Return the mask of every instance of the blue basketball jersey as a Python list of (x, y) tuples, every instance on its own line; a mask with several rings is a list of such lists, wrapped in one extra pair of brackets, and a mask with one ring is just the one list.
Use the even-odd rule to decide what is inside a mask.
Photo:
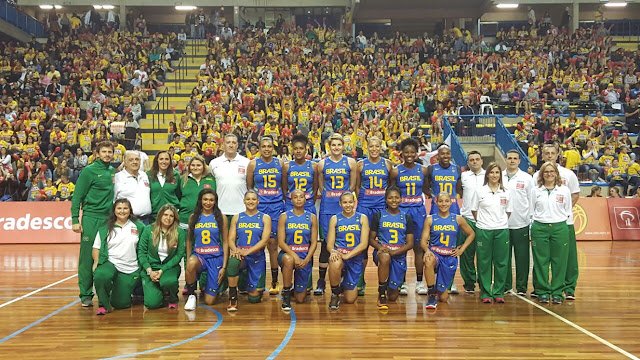
[(422, 190), (424, 182), (424, 175), (422, 171), (422, 166), (419, 164), (415, 164), (414, 168), (408, 169), (401, 164), (397, 166), (397, 186), (401, 189), (402, 195), (401, 193), (402, 198), (400, 206), (402, 208), (424, 206), (424, 201), (422, 193)]
[(457, 238), (459, 227), (456, 214), (450, 214), (450, 216), (445, 218), (440, 217), (437, 213), (432, 216), (432, 222), (430, 236), (430, 249), (433, 251), (442, 255), (450, 255), (457, 245)]
[(433, 172), (432, 170), (431, 188), (432, 198), (436, 198), (439, 193), (445, 192), (449, 194), (451, 198), (456, 198), (456, 185), (460, 175), (457, 165), (451, 164), (447, 169), (443, 168), (437, 163), (432, 166)]
[(311, 243), (311, 222), (312, 214), (306, 210), (301, 216), (296, 215), (292, 210), (286, 212), (287, 216), (285, 227), (286, 243), (291, 249), (293, 251), (297, 253), (307, 253)]
[(368, 207), (385, 207), (385, 191), (387, 187), (388, 171), (385, 160), (381, 159), (375, 164), (371, 162), (367, 157), (363, 161), (363, 168), (361, 174), (361, 184), (358, 199), (358, 205)]
[(343, 253), (347, 253), (351, 251), (360, 244), (361, 236), (361, 213), (356, 212), (352, 217), (348, 218), (341, 212), (336, 215), (337, 219), (335, 231), (336, 237), (334, 248)]
[(297, 189), (302, 190), (305, 194), (306, 201), (305, 206), (315, 206), (315, 194), (313, 194), (314, 171), (311, 160), (306, 160), (304, 164), (300, 165), (293, 160), (292, 159), (289, 163), (288, 177), (287, 178), (289, 195), (286, 198), (286, 203), (291, 204), (291, 200), (290, 195), (292, 191)]
[(377, 235), (379, 244), (385, 245), (387, 247), (394, 249), (400, 248), (406, 244), (407, 224), (406, 214), (401, 211), (398, 214), (392, 215), (386, 209), (380, 213), (380, 217)]
[(282, 168), (279, 160), (274, 157), (270, 163), (264, 162), (261, 158), (257, 158), (254, 173), (254, 181), (255, 187), (258, 193), (259, 201), (262, 204), (276, 203), (283, 201), (282, 188), (281, 189), (282, 175)]
[(218, 224), (213, 214), (209, 215), (205, 215), (201, 214), (195, 225), (194, 234), (195, 241), (194, 242), (194, 252), (202, 255), (217, 256), (223, 256), (224, 254), (220, 239), (220, 233)]
[(324, 160), (323, 174), (324, 184), (320, 207), (320, 214), (336, 214), (342, 211), (339, 202), (341, 194), (350, 189), (350, 169), (347, 157), (343, 156), (342, 159), (336, 162), (332, 161), (329, 157)]
[(263, 218), (264, 214), (262, 212), (258, 212), (252, 216), (248, 215), (245, 211), (238, 215), (238, 218), (236, 227), (237, 233), (237, 239), (236, 246), (240, 248), (250, 248), (260, 241), (261, 239), (264, 228)]

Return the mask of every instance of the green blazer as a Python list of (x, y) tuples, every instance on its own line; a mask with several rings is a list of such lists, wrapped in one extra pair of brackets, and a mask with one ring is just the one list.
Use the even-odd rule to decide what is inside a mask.
[(180, 201), (179, 196), (180, 193), (179, 187), (180, 177), (178, 172), (174, 170), (174, 181), (170, 183), (166, 181), (163, 187), (157, 179), (150, 177), (151, 171), (148, 171), (147, 174), (149, 178), (150, 188), (150, 197), (152, 209), (152, 217), (155, 219), (160, 208), (167, 203), (174, 205), (177, 209)]
[[(98, 231), (101, 241), (101, 246), (99, 252), (99, 256), (98, 265), (102, 264), (108, 261), (108, 244), (107, 242), (108, 228), (106, 224), (100, 227)], [(138, 221), (132, 221), (136, 227), (138, 231), (138, 235), (139, 239), (138, 244), (139, 244), (143, 234), (145, 231), (145, 226), (142, 222)]]
[(143, 270), (143, 271), (150, 267), (153, 271), (161, 270), (164, 272), (169, 269), (179, 265), (181, 260), (185, 255), (185, 244), (186, 234), (184, 230), (178, 228), (178, 242), (176, 247), (169, 249), (168, 256), (161, 262), (158, 252), (158, 246), (153, 246), (152, 231), (153, 233), (153, 225), (149, 225), (144, 232), (138, 244), (138, 248), (137, 252), (138, 256), (138, 260)]

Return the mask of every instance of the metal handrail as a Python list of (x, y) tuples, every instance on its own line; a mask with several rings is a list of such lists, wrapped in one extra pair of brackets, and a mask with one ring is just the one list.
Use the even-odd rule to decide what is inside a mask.
[(186, 57), (182, 56), (179, 61), (176, 69), (176, 73), (175, 77), (176, 81), (174, 84), (174, 93), (176, 94), (178, 93), (178, 89), (181, 89), (182, 83), (186, 76), (186, 71), (187, 71), (185, 58)]
[[(158, 125), (157, 129), (160, 129), (160, 118), (163, 114), (162, 111), (167, 110), (169, 106), (168, 91), (168, 87), (165, 86), (164, 89), (157, 100), (156, 104), (152, 112), (152, 128), (153, 130), (152, 137), (155, 144), (156, 120), (157, 120)], [(165, 122), (164, 116), (162, 121)]]

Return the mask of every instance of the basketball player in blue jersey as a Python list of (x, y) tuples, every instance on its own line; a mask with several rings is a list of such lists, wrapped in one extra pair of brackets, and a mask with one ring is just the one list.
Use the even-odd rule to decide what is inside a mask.
[(265, 283), (266, 263), (264, 249), (269, 239), (271, 231), (271, 217), (257, 210), (259, 200), (256, 191), (250, 190), (244, 195), (244, 204), (247, 210), (232, 217), (229, 230), (229, 244), (230, 254), (226, 271), (229, 284), (229, 300), (228, 311), (238, 311), (238, 292), (237, 288), (240, 271), (246, 269), (248, 276), (246, 286), (248, 293), (248, 299), (251, 304), (260, 302)]
[(355, 211), (355, 196), (350, 192), (345, 192), (340, 197), (341, 212), (332, 216), (330, 220), (326, 246), (330, 250), (329, 265), (329, 274), (332, 293), (329, 309), (335, 310), (339, 308), (340, 302), (340, 295), (344, 293), (344, 300), (350, 304), (355, 302), (358, 296), (356, 286), (361, 274), (364, 270), (363, 262), (364, 252), (368, 248), (369, 224), (366, 216)]
[[(332, 216), (342, 211), (340, 204), (340, 196), (345, 192), (354, 192), (357, 180), (357, 166), (356, 161), (343, 155), (344, 149), (344, 141), (342, 136), (336, 133), (330, 136), (328, 140), (330, 151), (330, 156), (320, 161), (318, 167), (319, 188), (322, 189), (322, 196), (320, 205), (319, 222), (320, 228), (326, 244), (329, 228), (329, 223)], [(324, 295), (326, 284), (325, 279), (330, 255), (326, 245), (322, 245), (319, 260), (319, 278), (313, 295)]]
[(370, 226), (369, 244), (374, 248), (374, 261), (378, 266), (378, 309), (383, 310), (388, 309), (387, 300), (395, 301), (399, 294), (399, 288), (405, 276), (407, 268), (406, 259), (406, 253), (414, 247), (414, 227), (411, 216), (401, 211), (399, 207), (402, 197), (402, 192), (397, 186), (392, 185), (387, 188), (385, 195), (386, 209), (373, 215)]
[[(448, 192), (441, 192), (435, 197), (438, 213), (429, 216), (425, 221), (420, 245), (424, 251), (424, 272), (428, 288), (428, 301), (426, 305), (426, 309), (436, 309), (438, 300), (446, 303), (448, 299), (448, 289), (454, 278), (458, 264), (458, 259), (473, 241), (475, 237), (475, 232), (462, 216), (451, 213), (450, 209), (452, 204), (451, 197)], [(463, 231), (467, 236), (465, 241), (461, 246), (457, 246), (457, 241), (459, 230)]]
[(247, 189), (256, 190), (259, 197), (258, 210), (270, 216), (272, 220), (271, 232), (267, 247), (269, 254), (272, 279), (271, 286), (269, 293), (272, 295), (277, 295), (279, 291), (278, 286), (278, 272), (277, 257), (278, 253), (277, 234), (277, 222), (280, 216), (284, 211), (282, 172), (283, 164), (281, 160), (273, 157), (274, 151), (273, 138), (266, 136), (260, 140), (260, 157), (250, 161), (247, 167)]
[(291, 309), (291, 296), (295, 297), (297, 303), (303, 303), (307, 296), (306, 288), (313, 268), (313, 256), (316, 250), (318, 235), (318, 223), (316, 215), (306, 210), (306, 193), (299, 189), (295, 189), (290, 193), (293, 209), (282, 214), (279, 220), (278, 238), (280, 247), (279, 262), (282, 269), (283, 279), (283, 296), (282, 310), (287, 311)]
[(318, 189), (317, 168), (318, 164), (307, 159), (308, 150), (307, 147), (309, 142), (307, 137), (301, 134), (293, 135), (292, 144), (293, 159), (283, 165), (283, 189), (285, 201), (285, 210), (288, 211), (294, 208), (291, 198), (292, 191), (296, 189), (302, 190), (305, 194), (305, 201), (304, 208), (311, 213), (316, 214), (315, 201), (315, 195)]
[[(427, 216), (424, 201), (423, 193), (427, 193), (426, 180), (426, 168), (416, 162), (418, 148), (418, 144), (414, 139), (408, 138), (402, 141), (400, 145), (403, 163), (393, 168), (390, 174), (390, 183), (395, 184), (399, 187), (402, 193), (402, 197), (400, 205), (400, 209), (411, 217), (414, 223), (414, 237), (419, 238), (423, 231), (422, 227)], [(414, 244), (414, 262), (416, 271), (417, 281), (415, 290), (418, 295), (427, 295), (427, 290), (423, 283), (423, 252), (419, 244)], [(407, 295), (407, 287), (404, 283), (400, 289), (400, 295)]]
[[(390, 161), (379, 157), (382, 150), (382, 144), (379, 138), (374, 136), (368, 139), (368, 157), (357, 162), (357, 178), (355, 187), (359, 193), (357, 200), (357, 207), (356, 211), (366, 215), (371, 225), (374, 214), (384, 211), (385, 207), (385, 190), (388, 184), (389, 174), (393, 168)], [(358, 284), (358, 295), (363, 297), (365, 289), (364, 272)], [(367, 252), (365, 252), (364, 267), (366, 267), (368, 260)]]
[(207, 274), (204, 299), (206, 304), (211, 305), (216, 301), (220, 284), (224, 281), (229, 251), (227, 218), (223, 216), (217, 205), (218, 201), (217, 195), (213, 189), (202, 189), (199, 194), (197, 202), (193, 213), (189, 219), (188, 235), (186, 245), (187, 254), (190, 254), (187, 261), (185, 273), (185, 280), (189, 296), (184, 309), (190, 311), (195, 310), (196, 302), (195, 290), (197, 276), (205, 270)]

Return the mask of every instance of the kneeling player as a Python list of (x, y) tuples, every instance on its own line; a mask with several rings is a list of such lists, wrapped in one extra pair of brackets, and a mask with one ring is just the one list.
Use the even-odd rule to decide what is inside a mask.
[(339, 308), (340, 296), (343, 292), (346, 303), (354, 303), (358, 297), (356, 286), (361, 274), (364, 270), (363, 260), (365, 256), (364, 252), (368, 246), (369, 226), (367, 217), (362, 214), (355, 212), (355, 198), (352, 192), (345, 192), (340, 197), (340, 204), (342, 212), (331, 217), (328, 228), (326, 249), (330, 252), (329, 265), (329, 273), (332, 295), (329, 308), (334, 310)]
[(278, 257), (278, 262), (282, 269), (284, 287), (282, 293), (283, 299), (282, 310), (287, 311), (291, 309), (291, 298), (295, 290), (295, 298), (298, 303), (304, 302), (307, 295), (307, 289), (313, 265), (313, 256), (317, 245), (318, 233), (318, 223), (316, 215), (305, 209), (306, 194), (302, 190), (296, 189), (290, 193), (293, 209), (281, 214), (278, 224), (278, 240), (281, 250)]
[(228, 311), (237, 311), (238, 305), (237, 289), (239, 274), (241, 270), (247, 269), (248, 276), (247, 283), (248, 298), (250, 303), (259, 303), (265, 284), (266, 263), (264, 249), (267, 244), (271, 231), (271, 217), (257, 210), (258, 202), (258, 196), (256, 192), (251, 190), (245, 194), (244, 199), (246, 211), (232, 217), (229, 232), (229, 243), (230, 255), (227, 268), (227, 274), (229, 285), (229, 302)]
[(406, 255), (408, 250), (413, 249), (414, 241), (414, 228), (412, 218), (398, 208), (402, 197), (401, 191), (397, 186), (393, 185), (387, 188), (385, 194), (386, 209), (373, 215), (371, 225), (371, 229), (369, 238), (370, 244), (375, 250), (373, 255), (374, 261), (378, 266), (379, 292), (377, 307), (382, 310), (388, 309), (387, 300), (395, 301), (399, 294), (399, 287), (406, 273), (407, 268)]
[[(424, 272), (428, 288), (428, 296), (427, 309), (436, 309), (438, 299), (444, 303), (449, 299), (447, 290), (455, 275), (458, 264), (458, 258), (474, 240), (475, 234), (473, 230), (461, 216), (450, 213), (451, 199), (449, 194), (444, 192), (437, 195), (436, 203), (439, 213), (428, 216), (425, 221), (421, 241), (421, 247), (425, 251), (424, 260)], [(468, 235), (462, 246), (456, 247), (457, 234), (460, 229)]]

